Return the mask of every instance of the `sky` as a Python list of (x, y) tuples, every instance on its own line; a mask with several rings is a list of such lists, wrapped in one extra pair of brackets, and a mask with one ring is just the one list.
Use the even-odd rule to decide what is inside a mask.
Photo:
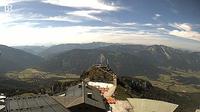
[(49, 45), (65, 43), (79, 43), (102, 42), (116, 43), (133, 44), (143, 44), (147, 45), (160, 44), (174, 47), (191, 49), (196, 50), (200, 50), (200, 0), (0, 0), (0, 44), (11, 46), (24, 45)]

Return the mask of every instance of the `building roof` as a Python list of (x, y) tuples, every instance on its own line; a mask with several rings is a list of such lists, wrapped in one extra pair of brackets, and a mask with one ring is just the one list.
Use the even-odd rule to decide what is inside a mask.
[(105, 103), (104, 105), (103, 97), (100, 93), (99, 90), (91, 86), (81, 83), (81, 84), (68, 88), (65, 94), (65, 96), (50, 96), (46, 95), (28, 96), (20, 96), (8, 98), (5, 101), (6, 104), (5, 107), (6, 112), (50, 112), (70, 112), (70, 108), (72, 107), (72, 108), (77, 106), (81, 104), (85, 104), (90, 106), (104, 110), (106, 110)]
[(194, 112), (200, 112), (200, 109), (198, 109)]
[(5, 108), (7, 112), (31, 112), (29, 111), (34, 112), (71, 112), (69, 111), (65, 108), (65, 107), (60, 104), (55, 100), (49, 96), (47, 95), (39, 95), (37, 96), (28, 96), (24, 97), (26, 96), (20, 97), (14, 97), (6, 99), (6, 103)]
[(128, 101), (133, 107), (134, 112), (174, 112), (175, 110), (178, 106), (179, 105), (163, 101), (155, 100), (148, 99), (134, 98), (127, 98)]
[(80, 84), (69, 88), (68, 89), (66, 92), (66, 96), (62, 97), (63, 96), (58, 96), (52, 97), (60, 103), (64, 105), (67, 109), (68, 108), (81, 104), (88, 104), (88, 105), (96, 107), (102, 109), (106, 110), (105, 105), (103, 101), (103, 96), (101, 96), (100, 91), (95, 88), (90, 86), (83, 83)]

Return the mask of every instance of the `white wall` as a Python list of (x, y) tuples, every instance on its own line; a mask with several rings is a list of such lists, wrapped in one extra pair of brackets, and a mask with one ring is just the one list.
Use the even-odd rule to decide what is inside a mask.
[(113, 87), (113, 84), (106, 83), (98, 82), (94, 82), (90, 81), (89, 83), (88, 81), (88, 85), (93, 86), (100, 86), (102, 88), (106, 88), (109, 87), (107, 88)]

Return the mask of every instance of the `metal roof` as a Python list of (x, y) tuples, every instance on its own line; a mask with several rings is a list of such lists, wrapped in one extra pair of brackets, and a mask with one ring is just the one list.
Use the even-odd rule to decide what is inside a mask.
[(6, 112), (31, 112), (29, 111), (34, 112), (71, 112), (69, 111), (65, 108), (65, 107), (60, 104), (55, 100), (49, 96), (47, 95), (40, 95), (38, 96), (16, 97), (6, 99), (6, 108), (5, 106)]
[(68, 90), (66, 92), (66, 96), (52, 96), (52, 97), (47, 95), (27, 96), (22, 96), (7, 98), (5, 101), (6, 104), (5, 107), (6, 112), (70, 112), (70, 108), (72, 107), (76, 108), (79, 104), (86, 104), (90, 106), (98, 108), (104, 110), (106, 110), (105, 103), (104, 105), (103, 97), (97, 89), (91, 86), (81, 83), (81, 84), (68, 88)]
[[(52, 97), (56, 100), (67, 108), (68, 108), (81, 104), (88, 104), (88, 105), (103, 109), (106, 110), (105, 105), (103, 101), (103, 97), (97, 89), (91, 86), (87, 85), (83, 83), (80, 84), (69, 88), (68, 89), (66, 92), (66, 96), (62, 97), (63, 96), (58, 96)], [(88, 95), (89, 94), (91, 95)]]

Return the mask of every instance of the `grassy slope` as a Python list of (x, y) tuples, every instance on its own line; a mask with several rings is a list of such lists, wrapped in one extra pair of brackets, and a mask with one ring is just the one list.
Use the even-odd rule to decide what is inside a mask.
[(58, 81), (63, 83), (66, 82), (73, 81), (79, 79), (79, 78), (77, 75), (73, 74), (61, 74), (51, 73), (39, 71), (35, 69), (30, 68), (22, 71), (16, 71), (10, 72), (5, 74), (0, 77), (0, 92), (7, 93), (9, 97), (13, 93), (19, 94), (28, 92), (36, 93), (42, 88), (44, 88), (49, 89), (54, 83)]
[[(155, 79), (149, 79), (148, 77), (142, 76), (137, 76), (135, 77), (150, 81), (154, 86), (161, 88), (165, 90), (177, 92), (194, 93), (200, 93), (200, 88), (198, 86), (200, 85), (200, 77), (199, 72), (187, 72), (175, 71), (170, 74), (161, 74), (160, 73), (159, 78)], [(199, 80), (199, 82), (196, 83), (198, 84), (193, 84), (192, 80), (189, 84), (188, 80), (191, 80), (191, 78), (196, 78), (194, 79)], [(185, 78), (185, 80), (179, 80), (176, 78), (181, 77)]]

